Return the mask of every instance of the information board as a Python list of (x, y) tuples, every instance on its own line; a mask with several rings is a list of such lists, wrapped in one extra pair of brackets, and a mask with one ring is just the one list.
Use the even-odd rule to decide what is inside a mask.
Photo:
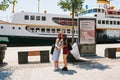
[(86, 20), (82, 19), (83, 20), (79, 20), (79, 38), (80, 36), (79, 43), (82, 44), (95, 44), (95, 20), (91, 19), (90, 20)]

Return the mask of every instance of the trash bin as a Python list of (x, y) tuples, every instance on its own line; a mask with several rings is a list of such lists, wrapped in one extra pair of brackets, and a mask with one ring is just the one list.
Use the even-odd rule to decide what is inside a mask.
[(106, 48), (105, 51), (105, 57), (112, 58), (116, 58), (116, 48)]
[(7, 49), (7, 45), (5, 44), (0, 44), (0, 64), (3, 64), (3, 60), (5, 57), (5, 50)]

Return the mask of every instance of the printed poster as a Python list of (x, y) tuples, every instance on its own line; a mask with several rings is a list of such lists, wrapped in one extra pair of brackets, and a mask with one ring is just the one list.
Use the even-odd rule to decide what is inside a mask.
[(80, 44), (95, 44), (95, 20), (80, 20)]

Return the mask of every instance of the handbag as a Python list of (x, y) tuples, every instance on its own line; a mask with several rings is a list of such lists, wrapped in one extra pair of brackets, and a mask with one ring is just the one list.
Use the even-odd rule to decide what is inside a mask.
[(68, 49), (71, 50), (72, 50), (72, 47), (70, 43), (68, 41)]
[(55, 44), (53, 44), (51, 49), (50, 53), (52, 56), (54, 51), (55, 45)]

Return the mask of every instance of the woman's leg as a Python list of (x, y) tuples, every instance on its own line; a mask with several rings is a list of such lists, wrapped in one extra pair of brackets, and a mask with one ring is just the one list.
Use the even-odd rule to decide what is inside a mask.
[(56, 67), (56, 61), (54, 61), (54, 67)]
[(57, 60), (56, 62), (56, 66), (58, 69), (59, 66), (59, 62)]
[(64, 67), (67, 67), (67, 54), (63, 54), (63, 57)]

